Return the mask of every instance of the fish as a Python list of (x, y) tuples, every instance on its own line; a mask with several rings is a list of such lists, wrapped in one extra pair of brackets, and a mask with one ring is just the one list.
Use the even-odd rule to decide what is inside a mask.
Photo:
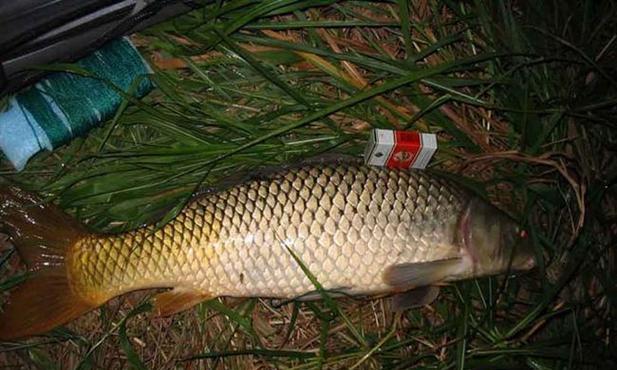
[(309, 275), (313, 276), (325, 291), (335, 295), (372, 296), (394, 295), (393, 304), (402, 309), (428, 303), (437, 297), (437, 286), (454, 281), (532, 269), (535, 263), (533, 249), (516, 222), (499, 209), (447, 180), (427, 172), (370, 167), (356, 161), (316, 161), (264, 172), (193, 198), (173, 220), (161, 227), (148, 225), (120, 234), (94, 233), (53, 204), (44, 202), (36, 196), (14, 187), (0, 188), (0, 231), (8, 235), (28, 269), (29, 277), (10, 292), (0, 314), (0, 341), (39, 335), (71, 321), (115, 297), (132, 291), (153, 288), (169, 288), (152, 298), (154, 314), (165, 316), (186, 310), (203, 301), (223, 296), (283, 299), (315, 299), (321, 296)]

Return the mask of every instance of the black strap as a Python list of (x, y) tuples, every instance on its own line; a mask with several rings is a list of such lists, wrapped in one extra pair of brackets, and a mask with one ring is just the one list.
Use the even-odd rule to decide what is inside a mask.
[(181, 3), (193, 10), (199, 8), (200, 5), (191, 0), (158, 0), (147, 5), (137, 13), (130, 16), (124, 20), (110, 32), (104, 38), (99, 46), (114, 38), (128, 33), (136, 28), (139, 24), (156, 15), (156, 14), (167, 6)]

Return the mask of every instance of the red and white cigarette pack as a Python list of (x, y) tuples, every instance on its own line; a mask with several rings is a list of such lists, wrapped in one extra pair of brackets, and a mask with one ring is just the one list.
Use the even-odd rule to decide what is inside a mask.
[(406, 168), (425, 169), (437, 149), (437, 140), (435, 134), (420, 133), (413, 131), (405, 131), (378, 129), (374, 129), (369, 139), (364, 156), (366, 164), (376, 166), (391, 168)]

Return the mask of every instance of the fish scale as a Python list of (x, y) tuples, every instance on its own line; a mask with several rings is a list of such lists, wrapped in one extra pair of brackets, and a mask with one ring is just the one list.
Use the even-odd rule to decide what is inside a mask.
[(351, 294), (365, 294), (389, 291), (389, 287), (383, 280), (383, 271), (389, 266), (403, 263), (435, 261), (460, 256), (460, 248), (455, 242), (456, 224), (468, 197), (445, 181), (422, 173), (380, 169), (348, 164), (315, 164), (288, 170), (233, 186), (225, 190), (208, 194), (189, 203), (175, 219), (158, 230), (150, 226), (119, 235), (88, 235), (77, 242), (67, 255), (72, 287), (81, 295), (93, 300), (101, 300), (132, 290), (153, 287), (182, 287), (209, 295), (293, 297), (313, 291), (314, 287), (287, 249), (291, 249), (327, 289), (344, 289)]

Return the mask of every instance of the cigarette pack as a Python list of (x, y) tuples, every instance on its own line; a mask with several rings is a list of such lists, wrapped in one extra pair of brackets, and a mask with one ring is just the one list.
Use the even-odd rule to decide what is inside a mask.
[(437, 140), (435, 134), (396, 130), (374, 129), (369, 139), (364, 156), (366, 164), (376, 166), (391, 168), (406, 168), (425, 169), (437, 149)]

